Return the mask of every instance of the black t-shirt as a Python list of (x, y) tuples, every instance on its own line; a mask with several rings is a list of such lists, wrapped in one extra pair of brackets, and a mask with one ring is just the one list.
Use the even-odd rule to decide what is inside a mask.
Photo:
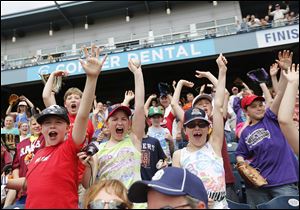
[(141, 174), (142, 180), (151, 180), (153, 176), (158, 170), (156, 167), (157, 162), (161, 159), (164, 160), (166, 159), (166, 155), (164, 153), (163, 149), (162, 149), (158, 139), (154, 138), (148, 136), (148, 137), (142, 139), (142, 147), (141, 154), (142, 152), (141, 169)]

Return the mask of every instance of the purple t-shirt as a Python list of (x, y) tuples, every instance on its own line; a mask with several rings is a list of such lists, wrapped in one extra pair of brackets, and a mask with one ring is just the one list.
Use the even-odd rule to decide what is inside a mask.
[(236, 152), (236, 156), (241, 156), (250, 161), (251, 166), (258, 169), (263, 177), (267, 179), (268, 184), (263, 187), (270, 187), (293, 183), (298, 182), (299, 178), (299, 164), (291, 148), (280, 129), (280, 127), (276, 115), (268, 108), (263, 119), (255, 125), (247, 126), (242, 132)]

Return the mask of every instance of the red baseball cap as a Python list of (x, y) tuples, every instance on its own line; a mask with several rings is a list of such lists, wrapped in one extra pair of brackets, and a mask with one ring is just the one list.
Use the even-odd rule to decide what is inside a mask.
[(265, 98), (261, 96), (259, 96), (252, 94), (254, 95), (248, 95), (244, 97), (241, 101), (241, 106), (243, 109), (247, 109), (245, 108), (250, 105), (255, 100), (265, 101)]
[(116, 111), (121, 110), (125, 112), (128, 116), (128, 117), (131, 116), (132, 113), (129, 107), (125, 106), (124, 106), (121, 104), (115, 104), (107, 108), (108, 112), (108, 114), (106, 120), (107, 121)]

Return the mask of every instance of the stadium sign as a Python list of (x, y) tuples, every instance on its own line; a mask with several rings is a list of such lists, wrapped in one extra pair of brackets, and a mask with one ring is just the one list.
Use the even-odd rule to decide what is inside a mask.
[(264, 30), (256, 32), (256, 36), (259, 49), (260, 48), (275, 46), (286, 44), (295, 43), (299, 42), (299, 25), (297, 24), (298, 25), (293, 25), (284, 27), (280, 27), (268, 30)]
[[(128, 68), (128, 60), (132, 58), (139, 59), (142, 65), (146, 65), (158, 63), (169, 62), (179, 60), (189, 59), (194, 58), (212, 55), (216, 54), (214, 42), (213, 38), (208, 40), (204, 40), (188, 42), (181, 43), (156, 47), (148, 48), (120, 53), (110, 54), (107, 59), (103, 66), (103, 71), (107, 71), (117, 69)], [(70, 60), (72, 61), (67, 61), (49, 64), (40, 66), (30, 67), (27, 70), (27, 81), (31, 81), (40, 80), (39, 74), (43, 74), (50, 73), (56, 70), (68, 70), (70, 76), (80, 74), (84, 74), (84, 70), (82, 69), (81, 65), (78, 60)], [(102, 59), (103, 55), (99, 58)]]

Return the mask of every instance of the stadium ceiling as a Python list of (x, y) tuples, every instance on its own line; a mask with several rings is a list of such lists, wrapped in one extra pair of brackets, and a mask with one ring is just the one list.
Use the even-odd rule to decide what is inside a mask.
[[(78, 1), (57, 5), (42, 8), (18, 13), (1, 16), (1, 37), (4, 38), (11, 37), (15, 29), (17, 36), (21, 37), (26, 35), (26, 33), (37, 31), (45, 31), (49, 30), (49, 25), (52, 21), (54, 31), (67, 27), (75, 27), (83, 25), (86, 21), (85, 17), (88, 16), (88, 23), (93, 24), (96, 20), (101, 22), (101, 18), (106, 18), (119, 16), (120, 17), (125, 16), (127, 7), (129, 10), (129, 14), (132, 18), (137, 13), (143, 12), (146, 14), (150, 14), (154, 10), (158, 10), (165, 11), (167, 3), (167, 1)], [(191, 1), (169, 1), (170, 8), (178, 7), (183, 4), (187, 4)]]

